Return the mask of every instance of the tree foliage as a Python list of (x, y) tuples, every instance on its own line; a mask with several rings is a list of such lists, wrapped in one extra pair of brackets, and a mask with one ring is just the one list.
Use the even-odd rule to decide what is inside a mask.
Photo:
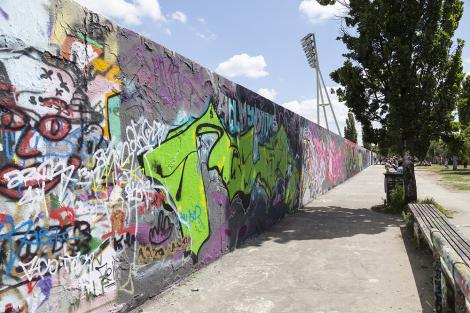
[(470, 160), (470, 125), (469, 125), (461, 131), (462, 138), (464, 143), (463, 150), (463, 154), (462, 159), (467, 161), (468, 163)]
[[(346, 59), (343, 65), (331, 74), (332, 79), (343, 87), (336, 90), (340, 100), (344, 101), (364, 128), (365, 141), (376, 143), (396, 153), (401, 153), (405, 150), (410, 150), (412, 154), (425, 157), (430, 141), (452, 131), (451, 123), (453, 119), (452, 113), (455, 108), (463, 77), (461, 56), (464, 42), (460, 40), (453, 41), (453, 37), (463, 13), (463, 2), (459, 0), (395, 0), (350, 0), (348, 4), (349, 12), (344, 21), (346, 26), (338, 39), (346, 45), (348, 52), (344, 55)], [(335, 1), (318, 1), (323, 4), (330, 4)]]
[(449, 151), (453, 151), (460, 159), (470, 161), (470, 75), (467, 75), (464, 81), (463, 81), (461, 93), (457, 103), (458, 114), (459, 118), (459, 123), (455, 123), (454, 131), (450, 137), (446, 134), (443, 138), (447, 145)]
[(447, 155), (447, 151), (445, 143), (440, 139), (436, 140), (432, 140), (428, 149), (427, 158), (432, 160), (437, 157), (440, 160), (446, 156)]
[(445, 158), (451, 159), (454, 156), (461, 160), (465, 160), (470, 161), (470, 126), (463, 128), (461, 124), (457, 123), (454, 123), (454, 131), (450, 133), (444, 134), (441, 139), (431, 141), (428, 151), (427, 158), (433, 158), (437, 157), (438, 159)]
[(354, 115), (353, 114), (349, 112), (346, 121), (346, 125), (344, 129), (344, 137), (349, 140), (355, 143), (357, 143), (357, 136), (358, 134), (356, 128)]
[(465, 151), (465, 140), (463, 134), (460, 130), (460, 123), (453, 123), (453, 131), (445, 134), (441, 137), (444, 143), (446, 148), (446, 154), (450, 157), (455, 156), (459, 158), (462, 158)]
[(461, 95), (458, 104), (458, 108), (459, 120), (462, 126), (462, 128), (466, 128), (470, 126), (470, 75), (467, 75), (463, 83)]

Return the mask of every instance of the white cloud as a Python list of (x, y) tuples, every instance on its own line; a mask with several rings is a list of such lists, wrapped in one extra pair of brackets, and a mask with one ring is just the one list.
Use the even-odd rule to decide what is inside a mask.
[(272, 101), (276, 100), (277, 92), (275, 89), (262, 88), (258, 90), (258, 94), (259, 94), (264, 97)]
[(207, 40), (212, 40), (216, 39), (217, 36), (213, 33), (210, 31), (209, 31), (205, 34), (200, 32), (196, 32), (196, 35), (202, 39)]
[(203, 18), (201, 17), (197, 19), (197, 21), (203, 24), (207, 23), (205, 22), (207, 21)]
[(302, 116), (307, 119), (316, 123), (317, 119), (316, 118), (316, 99), (310, 99), (306, 100), (301, 100), (303, 101), (295, 100), (280, 104), (284, 107)]
[(162, 13), (158, 0), (135, 0), (131, 1), (125, 0), (77, 0), (77, 2), (93, 11), (104, 15), (110, 18), (122, 19), (127, 24), (142, 24), (142, 18), (149, 18), (157, 22), (165, 21), (165, 18)]
[(173, 35), (172, 34), (171, 30), (168, 28), (164, 28), (164, 32), (169, 36)]
[(470, 58), (467, 58), (463, 60), (464, 69), (464, 73), (465, 72), (469, 74), (470, 74)]
[(216, 72), (222, 75), (226, 76), (230, 78), (240, 76), (251, 78), (258, 78), (267, 76), (270, 74), (264, 69), (267, 65), (263, 56), (261, 55), (251, 57), (247, 54), (244, 53), (242, 54), (232, 56), (229, 60), (220, 63), (216, 69)]
[[(294, 112), (315, 123), (317, 123), (317, 102), (316, 98), (299, 101), (300, 100), (294, 100), (280, 105)], [(331, 99), (333, 108), (338, 122), (341, 133), (344, 137), (344, 128), (346, 125), (346, 121), (349, 110), (348, 109), (343, 102), (339, 102), (336, 96), (330, 94)], [(330, 109), (329, 107), (326, 107), (327, 113), (327, 117), (329, 128), (332, 132), (337, 133), (336, 125)], [(358, 134), (358, 143), (362, 145), (362, 127), (360, 123), (356, 122), (356, 127)], [(320, 125), (325, 128), (327, 128), (325, 123), (324, 114), (322, 108), (320, 108)], [(329, 86), (328, 90), (332, 89)], [(337, 87), (332, 87), (335, 89)]]
[(344, 15), (345, 7), (337, 2), (333, 5), (324, 6), (319, 4), (316, 0), (303, 0), (299, 6), (299, 10), (310, 22), (314, 23), (318, 23), (334, 18), (338, 16)]
[(184, 24), (187, 21), (187, 17), (183, 12), (177, 11), (171, 14), (171, 16), (172, 19), (179, 21)]

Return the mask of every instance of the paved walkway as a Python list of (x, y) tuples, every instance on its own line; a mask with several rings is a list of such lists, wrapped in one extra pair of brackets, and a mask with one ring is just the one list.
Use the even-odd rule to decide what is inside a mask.
[(383, 170), (381, 166), (374, 166), (322, 196), (295, 215), (287, 217), (269, 231), (249, 241), (238, 249), (196, 273), (190, 278), (166, 292), (160, 297), (149, 301), (136, 311), (152, 313), (157, 312), (251, 312), (255, 313), (280, 312), (341, 313), (358, 312), (411, 312), (432, 312), (432, 292), (430, 256), (415, 248), (409, 235), (404, 231), (400, 217), (381, 214), (368, 210), (371, 206), (381, 203), (383, 195)]
[(449, 187), (444, 186), (439, 183), (439, 174), (427, 171), (425, 169), (417, 167), (416, 172), (415, 170), (416, 175), (418, 194), (418, 198), (423, 199), (430, 196), (447, 209), (455, 212), (452, 219), (452, 223), (457, 226), (466, 237), (470, 240), (470, 191), (464, 191), (454, 190)]

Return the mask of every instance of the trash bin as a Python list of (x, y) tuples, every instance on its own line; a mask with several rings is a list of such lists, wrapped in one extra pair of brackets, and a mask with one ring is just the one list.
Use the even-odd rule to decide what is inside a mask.
[(396, 188), (400, 186), (404, 189), (404, 184), (403, 175), (402, 173), (386, 172), (388, 173), (384, 173), (385, 179), (385, 184), (386, 202), (389, 203), (391, 195), (391, 194)]

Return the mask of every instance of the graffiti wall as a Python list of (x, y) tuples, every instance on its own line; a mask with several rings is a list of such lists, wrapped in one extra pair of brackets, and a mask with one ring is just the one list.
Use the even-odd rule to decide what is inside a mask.
[(283, 108), (173, 52), (78, 6), (69, 0), (1, 0), (0, 5), (0, 312), (116, 312), (129, 310), (195, 270), (236, 247), (247, 238), (268, 228), (284, 216), (369, 166), (370, 153)]

